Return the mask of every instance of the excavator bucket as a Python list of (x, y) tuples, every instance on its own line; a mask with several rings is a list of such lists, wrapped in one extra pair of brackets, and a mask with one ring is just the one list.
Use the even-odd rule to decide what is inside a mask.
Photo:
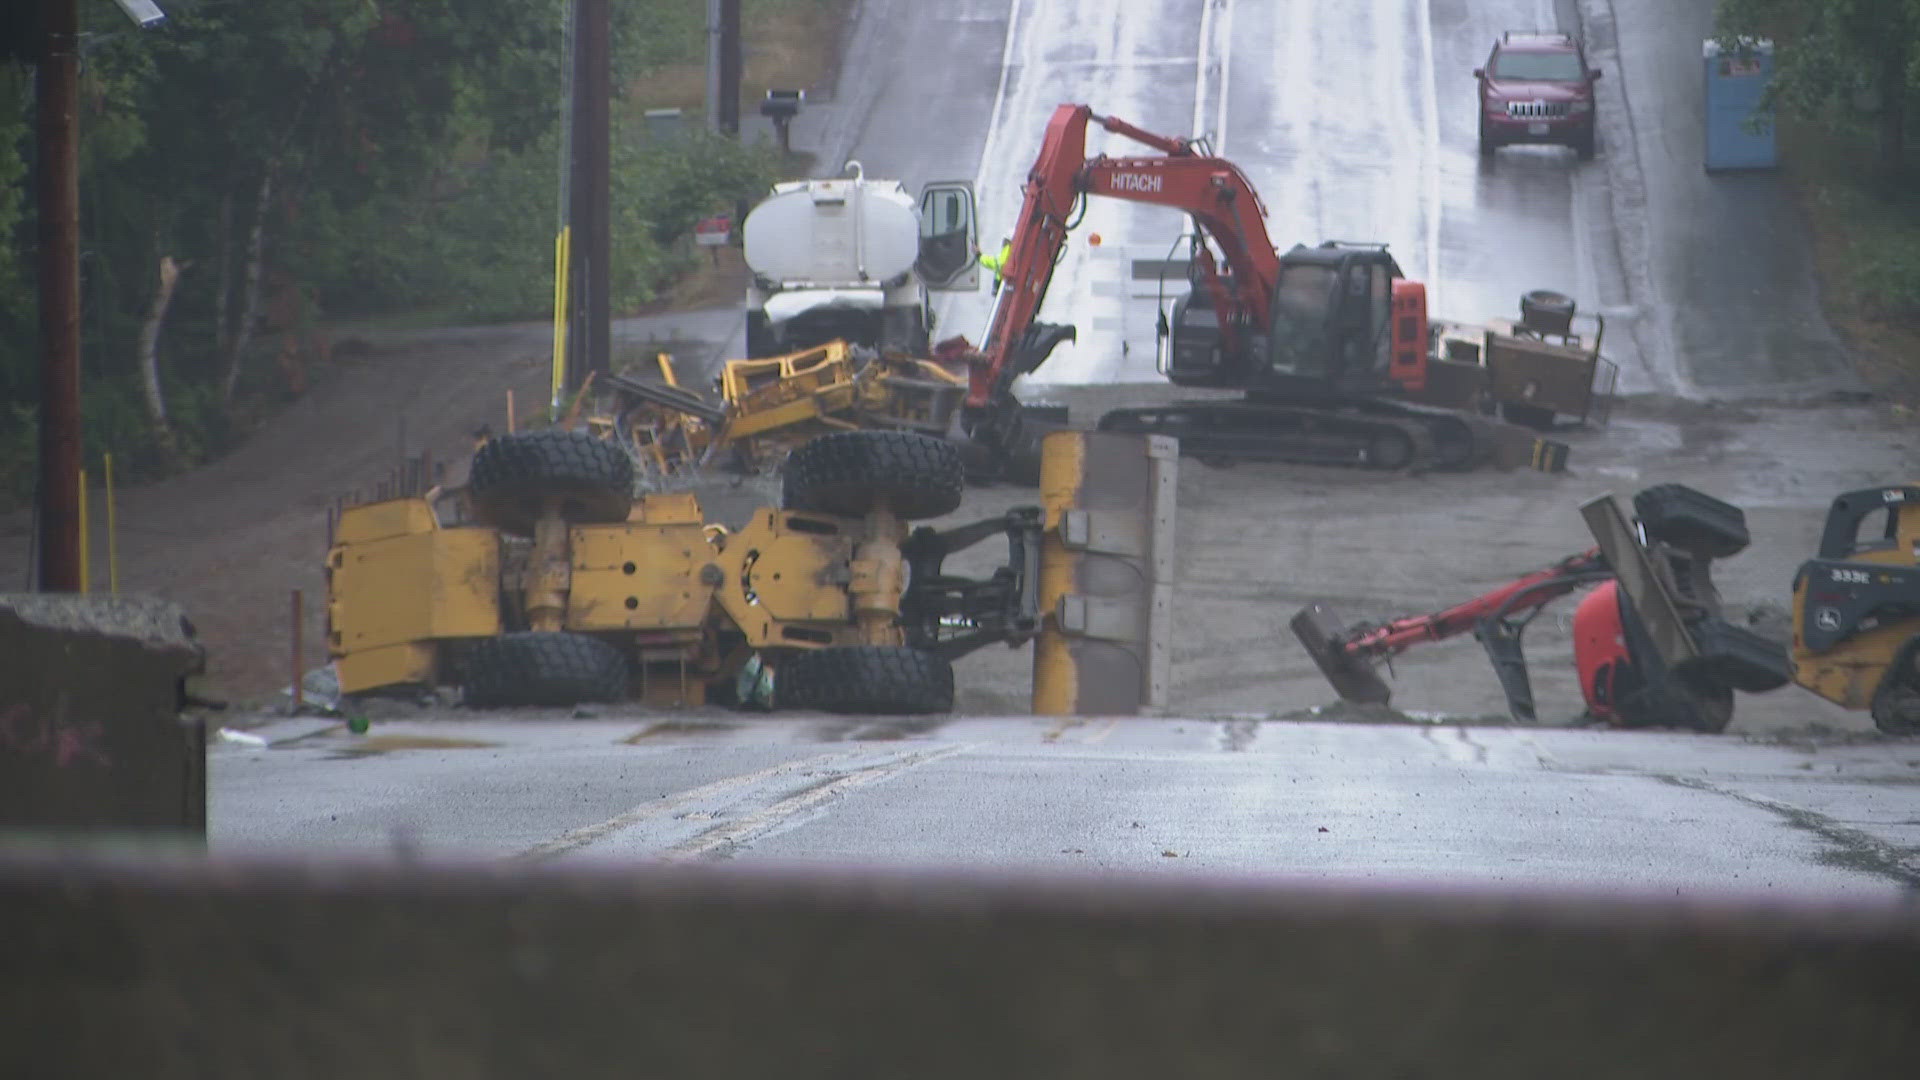
[(1327, 606), (1316, 603), (1301, 610), (1289, 623), (1293, 631), (1342, 700), (1365, 704), (1388, 704), (1392, 691), (1375, 670), (1371, 660), (1345, 651), (1338, 644), (1347, 627)]
[(1172, 439), (1062, 429), (1044, 436), (1040, 474), (1044, 521), (1040, 550), (1038, 607), (1043, 620), (1034, 651), (1032, 711), (1047, 716), (1123, 716), (1168, 704), (1178, 449)]

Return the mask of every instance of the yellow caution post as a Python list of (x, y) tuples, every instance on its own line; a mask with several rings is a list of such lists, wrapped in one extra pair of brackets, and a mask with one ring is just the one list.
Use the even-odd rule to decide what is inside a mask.
[(570, 226), (561, 229), (556, 238), (556, 271), (554, 287), (554, 334), (551, 379), (551, 407), (556, 416), (562, 407), (566, 378), (567, 311), (569, 298)]
[(88, 509), (88, 487), (86, 470), (82, 467), (79, 472), (78, 485), (78, 546), (79, 592), (85, 594), (90, 592), (90, 563)]

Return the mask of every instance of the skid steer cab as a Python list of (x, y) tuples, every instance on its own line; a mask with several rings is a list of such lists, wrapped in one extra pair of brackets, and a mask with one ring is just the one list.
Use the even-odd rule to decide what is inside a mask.
[(1847, 709), (1868, 710), (1878, 730), (1891, 735), (1920, 735), (1920, 483), (1851, 491), (1836, 498), (1829, 509), (1817, 555), (1798, 568), (1793, 586), (1793, 645), (1794, 682), (1808, 690)]
[[(444, 527), (425, 498), (397, 498), (345, 510), (328, 557), (329, 643), (344, 694), (407, 686), (456, 686), (471, 707), (558, 706), (634, 699), (657, 706), (744, 704), (850, 713), (919, 714), (950, 711), (954, 697), (953, 659), (991, 643), (1021, 644), (1038, 634), (1043, 511), (1031, 506), (944, 531), (907, 523), (950, 514), (963, 498), (962, 460), (956, 446), (918, 433), (864, 431), (826, 435), (795, 448), (783, 469), (781, 506), (762, 508), (737, 532), (707, 522), (689, 492), (635, 498), (633, 461), (617, 442), (552, 427), (493, 438), (474, 455), (465, 495), (474, 526)], [(942, 564), (955, 552), (998, 537), (1008, 545), (1006, 563), (981, 580), (949, 574)]]

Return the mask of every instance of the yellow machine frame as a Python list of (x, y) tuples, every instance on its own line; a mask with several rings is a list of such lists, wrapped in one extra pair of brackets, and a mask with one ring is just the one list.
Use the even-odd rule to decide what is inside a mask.
[[(880, 354), (837, 340), (809, 349), (776, 357), (729, 360), (718, 377), (721, 419), (714, 423), (659, 402), (646, 402), (630, 408), (606, 407), (588, 418), (589, 429), (614, 436), (630, 444), (646, 471), (661, 479), (678, 475), (720, 453), (732, 453), (738, 466), (755, 472), (776, 464), (793, 447), (816, 435), (845, 430), (898, 429), (944, 434), (965, 393), (966, 379), (935, 362), (894, 354)], [(657, 357), (662, 382), (676, 389), (681, 385), (671, 359), (663, 353)]]
[(394, 499), (344, 510), (329, 561), (330, 648), (338, 659), (341, 691), (351, 693), (399, 682), (430, 683), (439, 677), (434, 641), (497, 635), (512, 612), (506, 597), (524, 589), (531, 598), (550, 592), (564, 597), (557, 619), (544, 618), (538, 599), (528, 599), (523, 619), (534, 629), (633, 633), (643, 648), (643, 698), (658, 704), (699, 704), (703, 684), (743, 658), (718, 655), (712, 630), (717, 614), (739, 630), (746, 650), (861, 644), (900, 645), (905, 640), (896, 620), (905, 574), (896, 546), (906, 530), (891, 514), (855, 519), (763, 508), (737, 533), (704, 524), (694, 495), (646, 495), (623, 524), (567, 527), (558, 560), (544, 552), (538, 535), (526, 568), (501, 577), (503, 536), (492, 527), (443, 527), (425, 498)]
[(1910, 723), (1892, 713), (1891, 692), (1902, 688), (1920, 698), (1920, 483), (1850, 492), (1833, 500), (1817, 557), (1801, 565), (1794, 582), (1792, 659), (1796, 684), (1850, 710), (1873, 710), (1875, 722), (1885, 730), (1904, 730)]

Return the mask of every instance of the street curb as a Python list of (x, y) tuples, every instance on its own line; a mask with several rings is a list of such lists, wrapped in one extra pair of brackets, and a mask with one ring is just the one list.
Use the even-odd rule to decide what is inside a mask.
[[(1589, 56), (1611, 72), (1613, 78), (1600, 80), (1594, 91), (1601, 101), (1617, 96), (1617, 102), (1605, 112), (1619, 121), (1609, 125), (1601, 156), (1607, 172), (1607, 189), (1615, 254), (1627, 290), (1629, 306), (1640, 314), (1627, 325), (1644, 368), (1641, 373), (1652, 385), (1650, 392), (1694, 400), (1697, 394), (1675, 365), (1668, 332), (1657, 324), (1659, 314), (1652, 301), (1649, 201), (1639, 145), (1639, 132), (1619, 51), (1615, 0), (1576, 0), (1580, 38), (1587, 44)], [(1624, 223), (1638, 221), (1630, 228)]]

